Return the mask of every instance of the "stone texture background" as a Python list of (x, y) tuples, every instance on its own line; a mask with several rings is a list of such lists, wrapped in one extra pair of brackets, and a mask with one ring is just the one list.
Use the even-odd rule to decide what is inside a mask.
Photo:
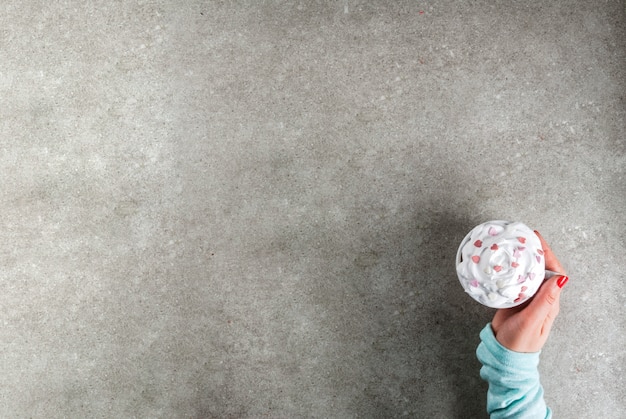
[(559, 418), (624, 418), (626, 221), (625, 141), (626, 19), (625, 2), (387, 1), (32, 1), (3, 1), (0, 16), (0, 235), (0, 417), (376, 418), (391, 417), (442, 418), (485, 418), (486, 385), (479, 379), (475, 352), (479, 331), (494, 313), (465, 296), (455, 276), (454, 257), (459, 241), (475, 224), (491, 219), (520, 220), (544, 233), (572, 277), (563, 294), (561, 312), (539, 365), (549, 406)]

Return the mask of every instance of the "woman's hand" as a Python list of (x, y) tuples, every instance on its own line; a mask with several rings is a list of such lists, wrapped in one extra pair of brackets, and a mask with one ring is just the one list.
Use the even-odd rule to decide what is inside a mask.
[(540, 240), (544, 251), (546, 269), (561, 273), (546, 280), (532, 299), (528, 302), (517, 307), (506, 309), (501, 309), (496, 312), (491, 324), (494, 334), (498, 342), (508, 349), (517, 352), (538, 352), (546, 342), (553, 323), (559, 312), (559, 300), (561, 289), (568, 280), (563, 268), (541, 235), (535, 231)]

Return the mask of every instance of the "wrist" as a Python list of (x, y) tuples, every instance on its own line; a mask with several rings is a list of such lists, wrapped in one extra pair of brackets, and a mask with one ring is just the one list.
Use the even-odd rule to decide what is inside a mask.
[(505, 330), (500, 330), (499, 333), (491, 327), (496, 342), (505, 349), (514, 353), (527, 354), (537, 353), (540, 352), (545, 342), (534, 342), (532, 337), (523, 335), (518, 332), (514, 333), (509, 333)]
[(519, 368), (521, 366), (530, 369), (536, 368), (539, 362), (539, 356), (542, 350), (530, 351), (527, 352), (510, 349), (498, 341), (494, 334), (490, 322), (480, 333), (481, 341), (489, 348), (490, 352), (495, 354), (502, 364), (509, 365), (515, 365)]

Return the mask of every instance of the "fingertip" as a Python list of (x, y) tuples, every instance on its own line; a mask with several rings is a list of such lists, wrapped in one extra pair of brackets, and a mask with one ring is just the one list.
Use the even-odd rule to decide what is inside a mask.
[[(562, 286), (566, 284), (563, 282), (561, 286), (559, 284), (563, 277), (568, 278), (563, 275), (554, 275), (545, 281), (545, 283), (541, 286), (540, 291), (544, 288), (546, 289), (542, 292), (549, 293), (560, 293)], [(566, 282), (568, 280), (563, 280)]]
[(565, 271), (557, 257), (554, 254), (550, 246), (543, 237), (537, 230), (533, 230), (540, 240), (541, 246), (545, 254), (544, 258), (545, 260), (545, 264), (546, 268), (552, 271), (561, 273), (565, 273)]
[(536, 230), (534, 230), (534, 232), (539, 239), (544, 250), (546, 250), (545, 248), (547, 247), (549, 250), (549, 246), (548, 246), (546, 241), (540, 232)]
[(550, 249), (547, 243), (539, 231), (535, 230), (534, 231), (535, 235), (539, 238), (541, 245), (541, 246), (543, 249), (545, 251)]

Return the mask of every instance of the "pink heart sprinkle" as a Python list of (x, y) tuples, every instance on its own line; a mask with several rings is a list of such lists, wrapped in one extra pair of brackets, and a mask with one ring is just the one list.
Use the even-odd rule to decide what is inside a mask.
[(521, 255), (519, 249), (515, 249), (513, 253), (513, 257), (515, 258), (519, 258)]
[(480, 248), (482, 245), (482, 241), (480, 240), (478, 240), (474, 242), (474, 246)]
[(540, 263), (541, 261), (541, 256), (537, 255), (536, 256), (537, 262)]
[(537, 250), (537, 251), (540, 255), (544, 255), (544, 251), (540, 249)]
[(512, 262), (511, 265), (513, 268), (517, 268), (519, 265), (520, 264), (516, 262)]
[(502, 270), (502, 266), (497, 265), (493, 268), (496, 272), (500, 272)]
[(529, 275), (527, 275), (530, 280), (533, 280), (535, 277), (535, 273), (531, 272), (529, 273), (527, 274)]
[(478, 256), (472, 256), (472, 258), (471, 258), (474, 263), (478, 264), (480, 260), (480, 257)]
[(521, 288), (521, 292), (523, 292), (527, 290), (529, 288), (526, 286), (522, 286)]
[(522, 276), (523, 275), (519, 275), (518, 278), (518, 283), (522, 283), (526, 281), (525, 280)]
[(523, 251), (527, 248), (525, 247), (518, 247), (519, 252), (520, 251)]
[(494, 251), (498, 250), (498, 245), (496, 244), (494, 244), (489, 248)]
[(470, 282), (470, 285), (474, 287), (478, 287), (479, 285), (478, 281), (476, 280), (474, 280)]
[(518, 241), (522, 243), (523, 245), (526, 241), (526, 238), (522, 237), (518, 237)]
[(496, 236), (498, 233), (495, 227), (490, 227), (488, 231), (488, 234), (491, 236)]

